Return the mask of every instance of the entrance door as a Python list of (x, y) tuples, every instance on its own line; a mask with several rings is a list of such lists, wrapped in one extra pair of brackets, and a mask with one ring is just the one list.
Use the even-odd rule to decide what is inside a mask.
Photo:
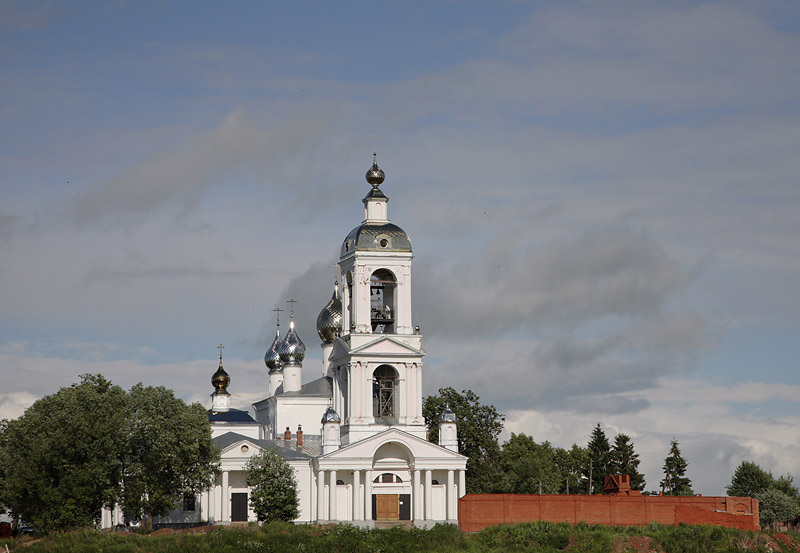
[(380, 521), (395, 521), (399, 520), (399, 494), (376, 494), (373, 496), (375, 499), (375, 520)]
[(247, 493), (231, 493), (231, 522), (246, 522), (248, 517), (247, 507), (248, 495)]

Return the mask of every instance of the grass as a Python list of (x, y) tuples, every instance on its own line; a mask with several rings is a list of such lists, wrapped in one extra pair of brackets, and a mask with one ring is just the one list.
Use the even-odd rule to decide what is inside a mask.
[(619, 527), (559, 524), (546, 522), (533, 522), (524, 524), (489, 527), (476, 534), (464, 534), (454, 525), (440, 525), (428, 530), (410, 529), (364, 530), (345, 524), (326, 527), (272, 523), (259, 527), (218, 527), (207, 533), (125, 534), (106, 533), (88, 529), (50, 535), (37, 540), (0, 540), (0, 553), (8, 546), (10, 551), (24, 553), (294, 553), (444, 553), (469, 552), (479, 553), (522, 552), (549, 553), (564, 551), (572, 553), (621, 553), (651, 550), (666, 553), (722, 553), (782, 551), (800, 551), (800, 538), (794, 537), (793, 547), (772, 538), (768, 533), (750, 532), (711, 526), (666, 526), (654, 524), (644, 527)]

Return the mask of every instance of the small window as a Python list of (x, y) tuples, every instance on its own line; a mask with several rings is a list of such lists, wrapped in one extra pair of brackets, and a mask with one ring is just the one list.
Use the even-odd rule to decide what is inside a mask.
[(196, 497), (192, 494), (184, 494), (182, 501), (182, 510), (185, 512), (194, 512), (196, 509)]
[(439, 481), (435, 479), (432, 480), (432, 485), (439, 485)]
[(336, 484), (337, 485), (345, 485), (344, 481), (340, 479), (337, 479)]

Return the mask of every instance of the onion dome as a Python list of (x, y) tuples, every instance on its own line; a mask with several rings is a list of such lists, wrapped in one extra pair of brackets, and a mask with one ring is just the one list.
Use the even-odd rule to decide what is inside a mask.
[(331, 342), (341, 335), (343, 322), (342, 313), (342, 302), (339, 295), (338, 280), (335, 284), (332, 298), (319, 314), (317, 320), (317, 330), (320, 337), (324, 342)]
[(367, 182), (373, 186), (373, 189), (377, 189), (379, 185), (383, 183), (385, 178), (385, 174), (383, 170), (377, 165), (376, 158), (376, 154), (374, 154), (374, 159), (372, 167), (368, 170), (366, 174), (366, 178)]
[(457, 419), (455, 413), (447, 406), (441, 414), (439, 419), (441, 423), (456, 423)]
[(222, 358), (220, 354), (220, 361), (219, 366), (217, 370), (212, 377), (211, 382), (216, 392), (222, 393), (227, 392), (227, 388), (230, 383), (230, 378), (227, 372), (223, 369)]
[(281, 343), (280, 334), (280, 330), (279, 327), (276, 331), (276, 335), (272, 344), (268, 349), (265, 354), (264, 360), (266, 365), (270, 372), (280, 370), (282, 365), (278, 349)]
[(294, 321), (290, 321), (290, 328), (277, 350), (280, 357), (280, 361), (284, 364), (302, 364), (305, 354), (306, 348), (294, 329)]
[(330, 405), (325, 412), (322, 418), (321, 422), (322, 424), (331, 423), (340, 423), (341, 419), (334, 409), (332, 405)]

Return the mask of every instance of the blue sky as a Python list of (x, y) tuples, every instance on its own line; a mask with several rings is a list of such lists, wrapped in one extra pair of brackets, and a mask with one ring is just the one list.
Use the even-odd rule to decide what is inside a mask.
[(410, 233), (414, 248), (414, 315), (425, 334), (427, 393), (446, 385), (473, 390), (507, 415), (507, 432), (524, 432), (561, 446), (586, 443), (595, 424), (632, 435), (651, 489), (656, 489), (671, 438), (679, 439), (697, 492), (722, 495), (734, 468), (746, 458), (777, 474), (800, 475), (800, 231), (797, 145), (800, 141), (800, 7), (794, 2), (468, 2), (340, 3), (28, 2), (0, 1), (0, 352), (6, 386), (0, 393), (0, 417), (16, 417), (34, 400), (95, 371), (126, 387), (139, 382), (168, 385), (184, 398), (208, 403), (218, 344), (223, 341), (235, 402), (244, 408), (267, 391), (263, 355), (274, 330), (273, 308), (295, 296), (298, 332), (309, 348), (303, 378), (310, 381), (322, 372), (314, 319), (329, 297), (340, 240), (360, 222), (374, 131), (392, 220)]

